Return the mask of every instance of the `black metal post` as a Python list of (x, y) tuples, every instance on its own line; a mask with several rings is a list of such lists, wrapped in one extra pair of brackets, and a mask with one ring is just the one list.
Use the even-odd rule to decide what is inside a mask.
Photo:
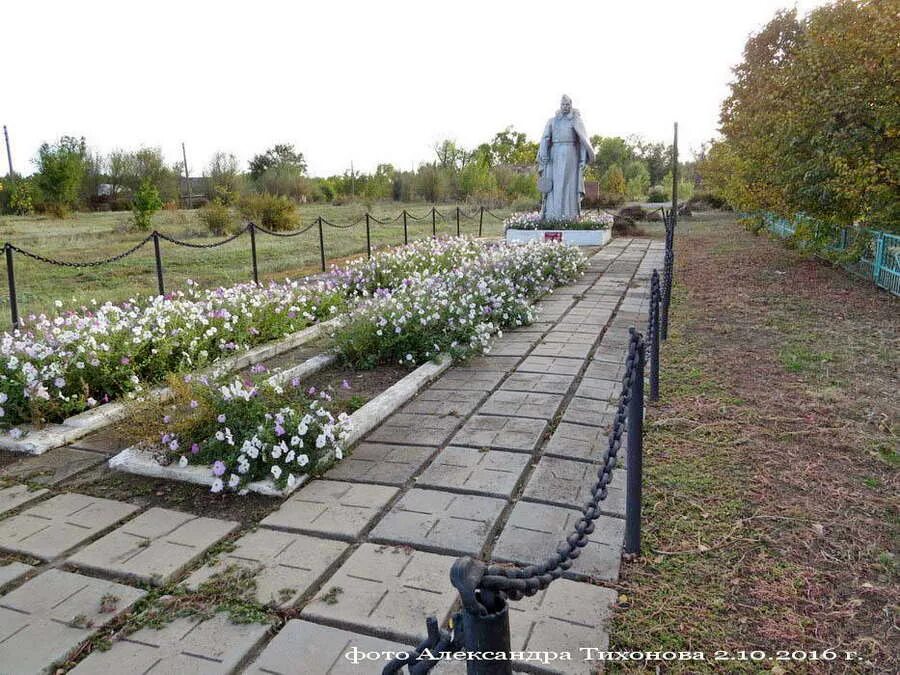
[(658, 270), (654, 269), (652, 274), (651, 283), (650, 311), (648, 331), (650, 354), (650, 401), (659, 401), (659, 353), (660, 291)]
[(624, 549), (625, 553), (637, 555), (640, 553), (641, 523), (642, 459), (642, 442), (644, 403), (644, 393), (643, 389), (645, 357), (645, 348), (643, 343), (639, 343), (636, 356), (636, 371), (632, 380), (632, 389), (627, 410), (627, 425), (628, 463), (627, 468), (626, 515)]
[(498, 597), (500, 608), (484, 616), (473, 613), (463, 608), (462, 615), (464, 651), (481, 653), (490, 652), (497, 654), (502, 652), (507, 655), (507, 659), (483, 660), (473, 659), (467, 661), (467, 675), (512, 675), (512, 662), (510, 658), (511, 646), (508, 604)]
[(434, 238), (436, 238), (436, 209), (433, 205), (432, 212), (433, 239)]
[(163, 296), (165, 293), (163, 274), (163, 270), (160, 247), (159, 235), (155, 230), (152, 235), (154, 246), (155, 261), (157, 278), (158, 294)]
[(482, 238), (483, 224), (484, 208), (483, 204), (480, 208), (478, 236)]
[(252, 264), (252, 270), (253, 280), (256, 285), (259, 285), (258, 267), (256, 243), (256, 228), (255, 224), (251, 222), (248, 227), (250, 235)]
[(320, 215), (317, 220), (318, 226), (319, 239), (320, 247), (320, 252), (321, 268), (322, 272), (326, 272), (326, 264), (324, 244), (323, 223), (322, 217)]
[(660, 339), (664, 341), (667, 340), (668, 333), (669, 311), (673, 281), (674, 253), (674, 219), (673, 212), (670, 211), (666, 224), (666, 243), (664, 268), (663, 285), (661, 296), (662, 305), (661, 309), (660, 332)]
[(460, 223), (460, 209), (457, 205), (456, 210), (456, 226), (457, 234), (458, 238), (461, 234)]
[(404, 245), (408, 244), (408, 236), (407, 217), (407, 213), (405, 209), (403, 211), (403, 221), (404, 241)]
[(370, 225), (370, 216), (367, 212), (365, 215), (366, 231), (367, 256), (370, 260), (371, 257), (371, 248)]
[(17, 302), (17, 296), (15, 278), (13, 256), (14, 252), (12, 247), (8, 242), (4, 246), (5, 252), (9, 291), (10, 308), (12, 324), (14, 330), (19, 328), (19, 320)]

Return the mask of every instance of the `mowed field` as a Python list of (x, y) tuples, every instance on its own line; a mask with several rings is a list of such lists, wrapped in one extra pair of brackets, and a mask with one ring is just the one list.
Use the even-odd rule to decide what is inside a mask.
[[(52, 265), (15, 254), (14, 264), (20, 317), (35, 313), (55, 311), (54, 301), (61, 300), (65, 308), (105, 300), (120, 301), (157, 292), (153, 246), (151, 241), (139, 251), (119, 261), (100, 266), (76, 268)], [(130, 212), (79, 213), (62, 220), (44, 216), (0, 216), (0, 239), (45, 257), (74, 262), (92, 261), (117, 255), (141, 241), (148, 233), (129, 229)], [(188, 248), (161, 241), (166, 291), (182, 288), (189, 278), (204, 286), (230, 285), (252, 279), (250, 236), (245, 234), (234, 241), (213, 249)], [(300, 236), (285, 238), (258, 233), (256, 241), (260, 280), (294, 278), (318, 271), (320, 263), (318, 228), (314, 226)], [(303, 228), (320, 216), (341, 227), (363, 218), (366, 212), (381, 220), (395, 219), (404, 209), (423, 220), (408, 219), (409, 241), (432, 235), (430, 204), (388, 202), (367, 206), (361, 203), (336, 206), (321, 204), (302, 205), (299, 209)], [(208, 245), (222, 239), (208, 233), (194, 210), (162, 211), (154, 215), (153, 227), (160, 232), (190, 243)], [(324, 227), (325, 254), (329, 263), (366, 253), (366, 235), (364, 221), (350, 228)], [(400, 219), (388, 224), (370, 223), (373, 249), (403, 244), (403, 223)], [(456, 235), (455, 204), (438, 205), (437, 235)], [(10, 327), (8, 282), (5, 269), (0, 284), (0, 327)], [(502, 235), (502, 221), (485, 213), (483, 224), (483, 236)], [(459, 221), (464, 234), (478, 235), (478, 215)], [(491, 213), (499, 217), (509, 216), (510, 210), (492, 209)], [(478, 207), (459, 205), (463, 214), (475, 212)]]

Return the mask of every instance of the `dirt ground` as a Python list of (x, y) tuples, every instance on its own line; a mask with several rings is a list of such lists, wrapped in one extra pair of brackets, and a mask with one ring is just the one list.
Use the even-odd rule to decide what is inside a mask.
[[(900, 641), (897, 626), (900, 591), (897, 554), (900, 378), (900, 300), (823, 262), (806, 258), (781, 243), (743, 230), (731, 215), (704, 214), (679, 224), (670, 337), (662, 351), (662, 400), (649, 411), (645, 434), (645, 485), (643, 557), (624, 566), (619, 599), (611, 636), (611, 649), (706, 651), (708, 661), (664, 664), (665, 672), (897, 672)], [(836, 650), (835, 661), (810, 659), (810, 651)], [(739, 650), (766, 652), (763, 661), (742, 660)], [(712, 662), (714, 651), (723, 650), (726, 661)], [(790, 657), (794, 650), (806, 650), (805, 660)]]

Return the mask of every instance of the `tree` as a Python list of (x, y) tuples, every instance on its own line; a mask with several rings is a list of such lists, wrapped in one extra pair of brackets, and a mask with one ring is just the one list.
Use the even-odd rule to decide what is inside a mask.
[(65, 217), (77, 204), (85, 171), (85, 163), (86, 147), (84, 138), (77, 139), (69, 136), (62, 136), (56, 144), (43, 143), (40, 147), (35, 161), (38, 170), (34, 178), (35, 183), (40, 192), (45, 205), (56, 217)]
[(106, 160), (107, 176), (108, 181), (111, 187), (111, 193), (113, 197), (119, 193), (125, 185), (133, 171), (133, 158), (132, 154), (123, 150), (117, 149), (110, 152)]
[(302, 153), (296, 151), (293, 144), (277, 144), (262, 154), (255, 155), (249, 164), (251, 177), (254, 181), (259, 179), (262, 175), (271, 169), (275, 168), (283, 170), (288, 168), (290, 173), (300, 176), (304, 176), (308, 167)]
[(452, 171), (457, 171), (463, 167), (469, 160), (469, 154), (453, 140), (447, 139), (433, 146), (437, 158), (438, 165), (442, 168)]
[(133, 222), (136, 228), (142, 230), (150, 230), (152, 215), (162, 207), (163, 203), (158, 190), (149, 178), (146, 178), (135, 192), (132, 201)]
[(593, 163), (598, 173), (602, 175), (612, 166), (624, 167), (634, 159), (634, 150), (625, 139), (618, 137), (603, 137), (595, 134), (590, 140), (595, 152), (595, 159)]
[(525, 133), (516, 131), (512, 126), (508, 126), (503, 131), (496, 133), (490, 144), (486, 146), (490, 153), (488, 157), (491, 165), (506, 164), (520, 166), (529, 166), (535, 164), (538, 150), (538, 143), (529, 141)]
[(619, 197), (626, 195), (626, 183), (622, 169), (616, 164), (612, 164), (603, 174), (600, 181), (600, 190), (608, 195)]
[(236, 157), (232, 154), (227, 154), (223, 152), (215, 152), (208, 168), (211, 197), (219, 200), (222, 204), (229, 205), (235, 202), (241, 192), (241, 178)]

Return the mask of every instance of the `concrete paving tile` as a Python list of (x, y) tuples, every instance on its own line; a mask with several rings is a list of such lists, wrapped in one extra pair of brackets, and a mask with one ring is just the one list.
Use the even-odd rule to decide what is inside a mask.
[(496, 340), (491, 344), (489, 354), (495, 356), (522, 357), (532, 349), (534, 345), (533, 340), (516, 340), (505, 336)]
[(444, 390), (426, 389), (402, 408), (401, 413), (424, 414), (446, 416), (464, 417), (473, 411), (484, 398), (484, 392), (476, 390)]
[(571, 399), (566, 407), (562, 417), (563, 422), (607, 428), (613, 421), (617, 406), (606, 401), (584, 398), (576, 396)]
[(568, 375), (546, 374), (523, 372), (513, 372), (501, 386), (500, 390), (533, 392), (566, 395), (576, 375)]
[(32, 489), (26, 485), (19, 484), (0, 489), (0, 515), (24, 505), (39, 498), (48, 493), (47, 489)]
[(517, 372), (525, 372), (570, 375), (577, 375), (583, 364), (583, 360), (579, 359), (539, 356), (532, 356), (527, 357), (516, 369)]
[(560, 357), (578, 359), (586, 359), (593, 345), (574, 342), (570, 343), (554, 342), (545, 342), (538, 345), (531, 354), (536, 356), (553, 357)]
[[(511, 646), (514, 651), (558, 652), (567, 651), (573, 656), (571, 661), (556, 661), (548, 665), (548, 671), (584, 675), (593, 675), (602, 663), (596, 660), (590, 661), (584, 660), (588, 658), (596, 659), (596, 653), (589, 650), (606, 650), (609, 644), (608, 627), (616, 597), (616, 591), (591, 584), (563, 579), (556, 579), (548, 588), (522, 600), (509, 603)], [(532, 667), (539, 664), (531, 663)]]
[(449, 415), (444, 416), (420, 414), (396, 413), (389, 417), (376, 429), (367, 436), (366, 440), (374, 442), (408, 444), (415, 445), (432, 445), (439, 446), (445, 443), (461, 420), (459, 416)]
[(390, 659), (353, 660), (354, 649), (362, 653), (355, 658), (362, 659), (366, 654), (408, 652), (411, 646), (302, 620), (295, 619), (288, 622), (245, 671), (245, 675), (298, 675), (298, 664), (302, 664), (303, 675), (357, 675), (368, 670), (379, 673)]
[(416, 488), (407, 492), (381, 520), (368, 536), (373, 542), (407, 545), (439, 553), (478, 555), (492, 533), (494, 526), (506, 503), (503, 499)]
[(297, 603), (332, 567), (348, 547), (347, 543), (269, 529), (259, 529), (244, 535), (234, 542), (233, 550), (221, 554), (188, 577), (184, 583), (188, 588), (194, 589), (231, 567), (252, 570), (256, 584), (256, 600), (261, 604), (289, 607)]
[(40, 455), (28, 456), (0, 470), (0, 477), (19, 480), (41, 485), (53, 486), (65, 481), (74, 475), (104, 462), (105, 458), (102, 454), (68, 447), (60, 447)]
[[(522, 564), (536, 564), (545, 560), (556, 551), (557, 546), (572, 532), (575, 523), (582, 516), (581, 512), (573, 509), (521, 501), (516, 504), (494, 547), (492, 556), (494, 560), (516, 562)], [(614, 580), (618, 577), (624, 531), (624, 519), (601, 515), (594, 523), (595, 529), (588, 539), (588, 543), (583, 549), (571, 568), (563, 574), (565, 578), (583, 579)]]
[(41, 502), (20, 513), (0, 522), (0, 549), (29, 555), (46, 560), (57, 557), (115, 525), (138, 510), (137, 506), (117, 501), (71, 493), (66, 493)]
[(479, 414), (500, 415), (515, 417), (523, 417), (550, 420), (555, 416), (563, 401), (563, 395), (557, 394), (501, 390), (493, 393), (479, 409)]
[(576, 396), (585, 399), (593, 399), (603, 401), (617, 401), (621, 391), (622, 385), (621, 381), (584, 377), (580, 383), (576, 391)]
[(465, 367), (452, 367), (439, 377), (435, 382), (430, 385), (430, 389), (463, 389), (489, 391), (495, 388), (506, 375), (506, 370), (481, 370), (477, 368)]
[(547, 425), (545, 421), (536, 419), (479, 415), (472, 416), (453, 438), (451, 444), (493, 449), (534, 452)]
[(325, 480), (315, 480), (300, 488), (297, 492), (284, 502), (280, 508), (261, 521), (261, 525), (281, 530), (311, 534), (321, 534), (327, 537), (349, 540), (356, 539), (381, 513), (398, 492), (398, 488), (379, 485), (371, 485)]
[[(476, 370), (485, 370), (505, 373), (514, 368), (521, 359), (517, 356), (505, 356), (497, 355), (492, 352), (490, 354), (474, 357), (466, 361), (464, 367)], [(517, 335), (516, 339), (523, 341), (527, 339), (531, 340), (532, 344), (539, 340), (540, 335)]]
[[(591, 499), (591, 489), (596, 483), (601, 465), (554, 457), (543, 456), (529, 479), (522, 496), (526, 500), (580, 509)], [(600, 512), (608, 515), (625, 517), (626, 474), (624, 470), (614, 469), (607, 491), (607, 497), (600, 503)]]
[(355, 447), (349, 455), (345, 454), (344, 458), (324, 475), (326, 479), (395, 485), (402, 485), (414, 475), (438, 449), (434, 446), (407, 446), (362, 442)]
[(561, 422), (554, 431), (544, 449), (544, 454), (599, 462), (608, 446), (608, 429), (603, 427), (596, 427), (572, 424)]
[(449, 446), (441, 451), (430, 465), (417, 480), (417, 485), (423, 487), (436, 487), (442, 489), (507, 498), (511, 495), (531, 459), (527, 454)]
[(177, 619), (159, 629), (145, 628), (116, 641), (108, 651), (94, 651), (70, 673), (79, 675), (141, 675), (153, 673), (208, 675), (234, 673), (248, 654), (265, 639), (270, 626), (259, 624), (233, 624), (224, 612), (208, 618), (193, 617)]
[(364, 630), (386, 638), (398, 639), (415, 645), (424, 633), (424, 617), (435, 616), (441, 625), (445, 624), (458, 594), (450, 583), (449, 572), (455, 558), (402, 547), (362, 544), (304, 608), (300, 617), (332, 623), (342, 628)]
[(16, 561), (12, 561), (4, 564), (0, 564), (0, 589), (1, 589), (17, 581), (35, 569), (32, 565), (30, 565)]
[(131, 607), (146, 592), (120, 584), (51, 568), (0, 598), (0, 672), (17, 674), (54, 672), (53, 666), (64, 661), (69, 653), (83, 641)]
[(617, 350), (615, 353), (607, 354), (601, 358), (595, 353), (594, 358), (588, 366), (585, 372), (584, 376), (588, 378), (602, 379), (621, 382), (625, 372), (625, 366), (626, 354), (624, 350)]
[(543, 343), (582, 344), (592, 346), (596, 340), (596, 336), (559, 329), (555, 329), (548, 332), (543, 339)]
[(157, 585), (164, 585), (175, 579), (182, 571), (202, 556), (205, 551), (239, 527), (237, 522), (196, 516), (189, 513), (154, 507), (71, 556), (66, 562), (79, 568), (121, 577), (130, 580)]

